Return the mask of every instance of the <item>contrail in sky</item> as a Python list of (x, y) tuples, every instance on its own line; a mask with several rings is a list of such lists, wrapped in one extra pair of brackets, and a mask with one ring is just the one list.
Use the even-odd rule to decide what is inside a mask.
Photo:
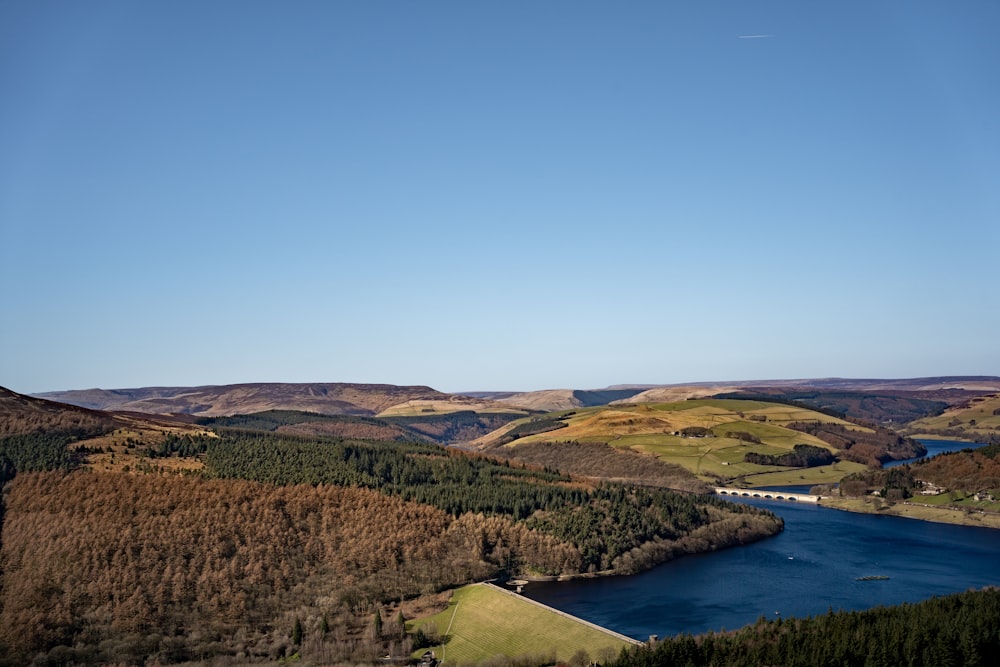
[(757, 34), (753, 35), (741, 35), (737, 37), (740, 39), (756, 39), (769, 38), (774, 36), (771, 34)]

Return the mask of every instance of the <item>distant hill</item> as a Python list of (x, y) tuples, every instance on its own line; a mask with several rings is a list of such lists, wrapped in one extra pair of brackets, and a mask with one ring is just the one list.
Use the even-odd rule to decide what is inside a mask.
[[(944, 376), (906, 379), (873, 379), (827, 378), (700, 382), (656, 385), (614, 385), (606, 388), (589, 390), (557, 389), (522, 392), (466, 392), (462, 395), (500, 402), (526, 409), (553, 412), (611, 404), (663, 403), (738, 393), (765, 393), (798, 399), (807, 395), (817, 399), (810, 404), (837, 409), (853, 417), (886, 423), (900, 423), (940, 410), (943, 406), (963, 402), (971, 396), (1000, 391), (1000, 376)], [(860, 395), (849, 398), (848, 393), (878, 394), (878, 398)]]
[(914, 436), (929, 435), (941, 438), (949, 438), (995, 444), (1000, 444), (1000, 393), (995, 394), (975, 396), (950, 407), (940, 415), (921, 418), (906, 425), (905, 432)]
[(690, 383), (669, 385), (621, 385), (600, 389), (558, 389), (523, 392), (468, 392), (464, 394), (448, 394), (426, 386), (402, 386), (383, 384), (330, 383), (256, 383), (191, 387), (150, 387), (126, 389), (94, 389), (46, 392), (34, 396), (92, 409), (140, 412), (150, 414), (184, 414), (200, 416), (221, 416), (256, 413), (271, 410), (289, 410), (331, 415), (378, 416), (423, 416), (468, 411), (483, 413), (534, 412), (551, 412), (622, 403), (660, 403), (741, 391), (820, 392), (874, 392), (884, 396), (906, 394), (906, 400), (885, 402), (880, 414), (852, 414), (857, 417), (881, 420), (905, 421), (914, 417), (912, 408), (920, 401), (937, 401), (949, 404), (960, 403), (975, 395), (1000, 392), (1000, 376), (948, 376), (910, 379), (855, 379), (833, 378)]
[[(748, 388), (769, 388), (802, 389), (833, 391), (889, 392), (913, 392), (955, 394), (963, 392), (988, 393), (1000, 391), (1000, 376), (942, 376), (936, 377), (893, 379), (819, 378), (700, 382), (643, 386), (644, 394), (655, 396), (655, 391), (687, 389), (691, 391), (701, 390), (706, 391), (714, 390), (718, 392), (744, 390)], [(633, 388), (627, 385), (615, 385), (608, 389)]]
[(18, 435), (53, 434), (82, 437), (103, 433), (112, 430), (120, 425), (120, 420), (116, 420), (113, 416), (100, 411), (73, 406), (20, 394), (0, 386), (0, 437)]
[[(994, 376), (942, 376), (936, 377), (901, 379), (855, 379), (833, 378), (818, 380), (794, 380), (801, 386), (860, 391), (912, 391), (929, 392), (955, 389), (973, 392), (989, 392), (1000, 391), (1000, 377)], [(778, 385), (772, 382), (763, 384)]]
[(756, 399), (798, 403), (817, 409), (887, 426), (898, 426), (922, 417), (939, 414), (949, 407), (949, 400), (969, 400), (969, 392), (958, 390), (873, 392), (761, 387), (726, 393), (716, 394), (714, 398)]
[(472, 392), (468, 395), (496, 401), (528, 410), (544, 411), (548, 412), (603, 405), (620, 400), (625, 400), (639, 393), (641, 388), (625, 388), (623, 389), (609, 389), (587, 390), (559, 389), (522, 392)]
[(125, 410), (156, 414), (176, 413), (203, 416), (219, 416), (256, 413), (271, 410), (289, 410), (331, 415), (374, 416), (392, 407), (409, 401), (420, 400), (454, 402), (452, 396), (425, 386), (401, 386), (380, 384), (324, 383), (251, 383), (244, 384), (192, 387), (154, 387), (106, 390), (98, 389), (47, 392), (36, 396), (84, 407), (105, 410)]
[(715, 396), (721, 392), (735, 391), (739, 387), (724, 385), (676, 385), (674, 386), (660, 387), (648, 389), (637, 393), (629, 397), (616, 400), (610, 404), (664, 403)]

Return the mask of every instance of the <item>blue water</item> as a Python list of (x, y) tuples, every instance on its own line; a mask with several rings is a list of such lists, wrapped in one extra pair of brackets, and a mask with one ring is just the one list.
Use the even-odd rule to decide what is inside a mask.
[[(909, 602), (999, 583), (1000, 530), (954, 526), (893, 517), (849, 513), (816, 506), (775, 501), (742, 500), (769, 509), (785, 519), (784, 533), (752, 545), (707, 554), (682, 558), (638, 575), (575, 581), (530, 584), (523, 590), (528, 597), (643, 641), (653, 634), (662, 636), (742, 627), (761, 617), (820, 615), (830, 609), (858, 609)], [(867, 575), (886, 575), (888, 580), (856, 581)]]
[(931, 458), (939, 454), (954, 451), (965, 449), (977, 449), (986, 445), (982, 443), (972, 443), (948, 440), (941, 440), (921, 439), (920, 442), (927, 448), (927, 453), (924, 457), (920, 457), (890, 462), (883, 465), (884, 468), (894, 467), (919, 460), (923, 458)]

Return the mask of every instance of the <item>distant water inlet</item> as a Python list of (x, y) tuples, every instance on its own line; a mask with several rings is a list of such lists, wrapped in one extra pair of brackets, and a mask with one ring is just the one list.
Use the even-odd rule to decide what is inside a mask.
[(767, 500), (777, 500), (795, 502), (817, 503), (821, 497), (817, 495), (785, 491), (754, 489), (746, 489), (723, 487), (715, 487), (715, 493), (721, 496), (733, 496), (744, 498)]

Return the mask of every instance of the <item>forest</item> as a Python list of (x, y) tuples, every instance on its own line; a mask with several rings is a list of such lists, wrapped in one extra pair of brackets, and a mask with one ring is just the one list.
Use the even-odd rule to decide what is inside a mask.
[(483, 451), (487, 455), (551, 469), (558, 469), (567, 474), (595, 479), (614, 480), (627, 480), (632, 483), (653, 487), (662, 487), (702, 494), (710, 492), (710, 487), (689, 471), (679, 465), (629, 449), (617, 449), (605, 443), (594, 442), (565, 441), (561, 442), (538, 442), (518, 443), (516, 447), (495, 445)]
[(872, 667), (927, 666), (956, 666), (976, 667), (994, 664), (1000, 652), (1000, 590), (989, 589), (936, 598), (919, 603), (849, 612), (843, 611), (802, 619), (759, 620), (756, 624), (731, 632), (712, 633), (700, 636), (682, 635), (662, 640), (655, 645), (625, 651), (612, 665), (616, 667), (656, 667), (725, 665), (731, 667), (758, 667), (765, 664), (780, 667), (839, 667), (845, 665)]
[(977, 449), (968, 449), (940, 454), (931, 459), (923, 459), (912, 463), (884, 469), (871, 469), (844, 477), (840, 484), (840, 493), (845, 496), (858, 497), (875, 492), (889, 502), (906, 500), (915, 497), (929, 483), (950, 494), (951, 500), (960, 500), (965, 496), (981, 495), (988, 498), (1000, 496), (1000, 445), (991, 445)]
[(148, 658), (167, 663), (224, 655), (274, 659), (297, 651), (291, 640), (296, 619), (313, 637), (326, 622), (325, 650), (347, 657), (372, 657), (384, 646), (368, 642), (361, 632), (380, 603), (430, 592), (489, 575), (495, 570), (487, 564), (500, 533), (529, 552), (534, 549), (553, 559), (574, 552), (569, 545), (490, 524), (475, 514), (460, 522), (439, 510), (365, 489), (307, 485), (280, 486), (235, 480), (207, 480), (191, 477), (77, 472), (20, 473), (8, 486), (2, 550), (3, 591), (0, 615), (0, 653), (12, 664), (25, 664), (42, 653), (43, 661), (142, 664)]
[[(710, 532), (712, 546), (750, 541), (781, 531), (781, 522), (774, 514), (704, 496), (607, 484), (594, 488), (548, 468), (541, 469), (430, 445), (298, 439), (266, 434), (225, 433), (209, 447), (205, 460), (209, 475), (285, 484), (329, 484), (361, 486), (433, 506), (457, 518), (468, 513), (499, 515), (518, 521), (530, 520), (526, 525), (574, 544), (582, 553), (570, 571), (581, 572), (617, 569), (627, 554), (631, 568), (656, 564), (673, 556), (669, 549), (639, 551), (645, 542), (673, 541), (710, 524), (725, 525), (732, 535)], [(553, 574), (542, 564), (527, 559), (518, 563), (518, 567)], [(724, 521), (739, 516), (738, 526)]]
[(810, 422), (792, 422), (785, 426), (814, 436), (838, 449), (841, 458), (879, 468), (882, 463), (921, 456), (927, 453), (926, 449), (919, 441), (899, 435), (892, 430), (869, 423), (857, 422), (859, 426), (867, 427), (871, 431), (860, 431), (841, 424)]
[(801, 468), (827, 465), (836, 462), (834, 454), (825, 448), (802, 444), (797, 444), (793, 446), (793, 451), (778, 455), (772, 455), (749, 452), (743, 456), (746, 462), (762, 465), (797, 467)]
[(970, 493), (1000, 490), (1000, 443), (976, 449), (968, 449), (940, 455), (928, 460), (917, 461), (912, 466), (913, 474), (938, 486)]
[(78, 453), (70, 451), (69, 445), (75, 440), (74, 436), (54, 434), (36, 433), (34, 434), (11, 435), (0, 438), (0, 484), (13, 479), (18, 472), (29, 472), (49, 470), (70, 470), (79, 464), (80, 458)]
[(907, 465), (902, 465), (894, 467), (879, 469), (869, 469), (865, 471), (848, 475), (843, 478), (840, 483), (840, 493), (845, 496), (859, 497), (876, 491), (879, 496), (891, 502), (904, 500), (911, 497), (921, 486), (913, 474), (911, 466)]
[(404, 441), (425, 441), (424, 437), (414, 431), (399, 427), (377, 418), (346, 415), (325, 415), (301, 411), (283, 410), (270, 410), (251, 414), (217, 417), (202, 417), (197, 420), (197, 424), (217, 430), (228, 429), (250, 431), (264, 431), (306, 436), (313, 435), (321, 435), (350, 438)]

